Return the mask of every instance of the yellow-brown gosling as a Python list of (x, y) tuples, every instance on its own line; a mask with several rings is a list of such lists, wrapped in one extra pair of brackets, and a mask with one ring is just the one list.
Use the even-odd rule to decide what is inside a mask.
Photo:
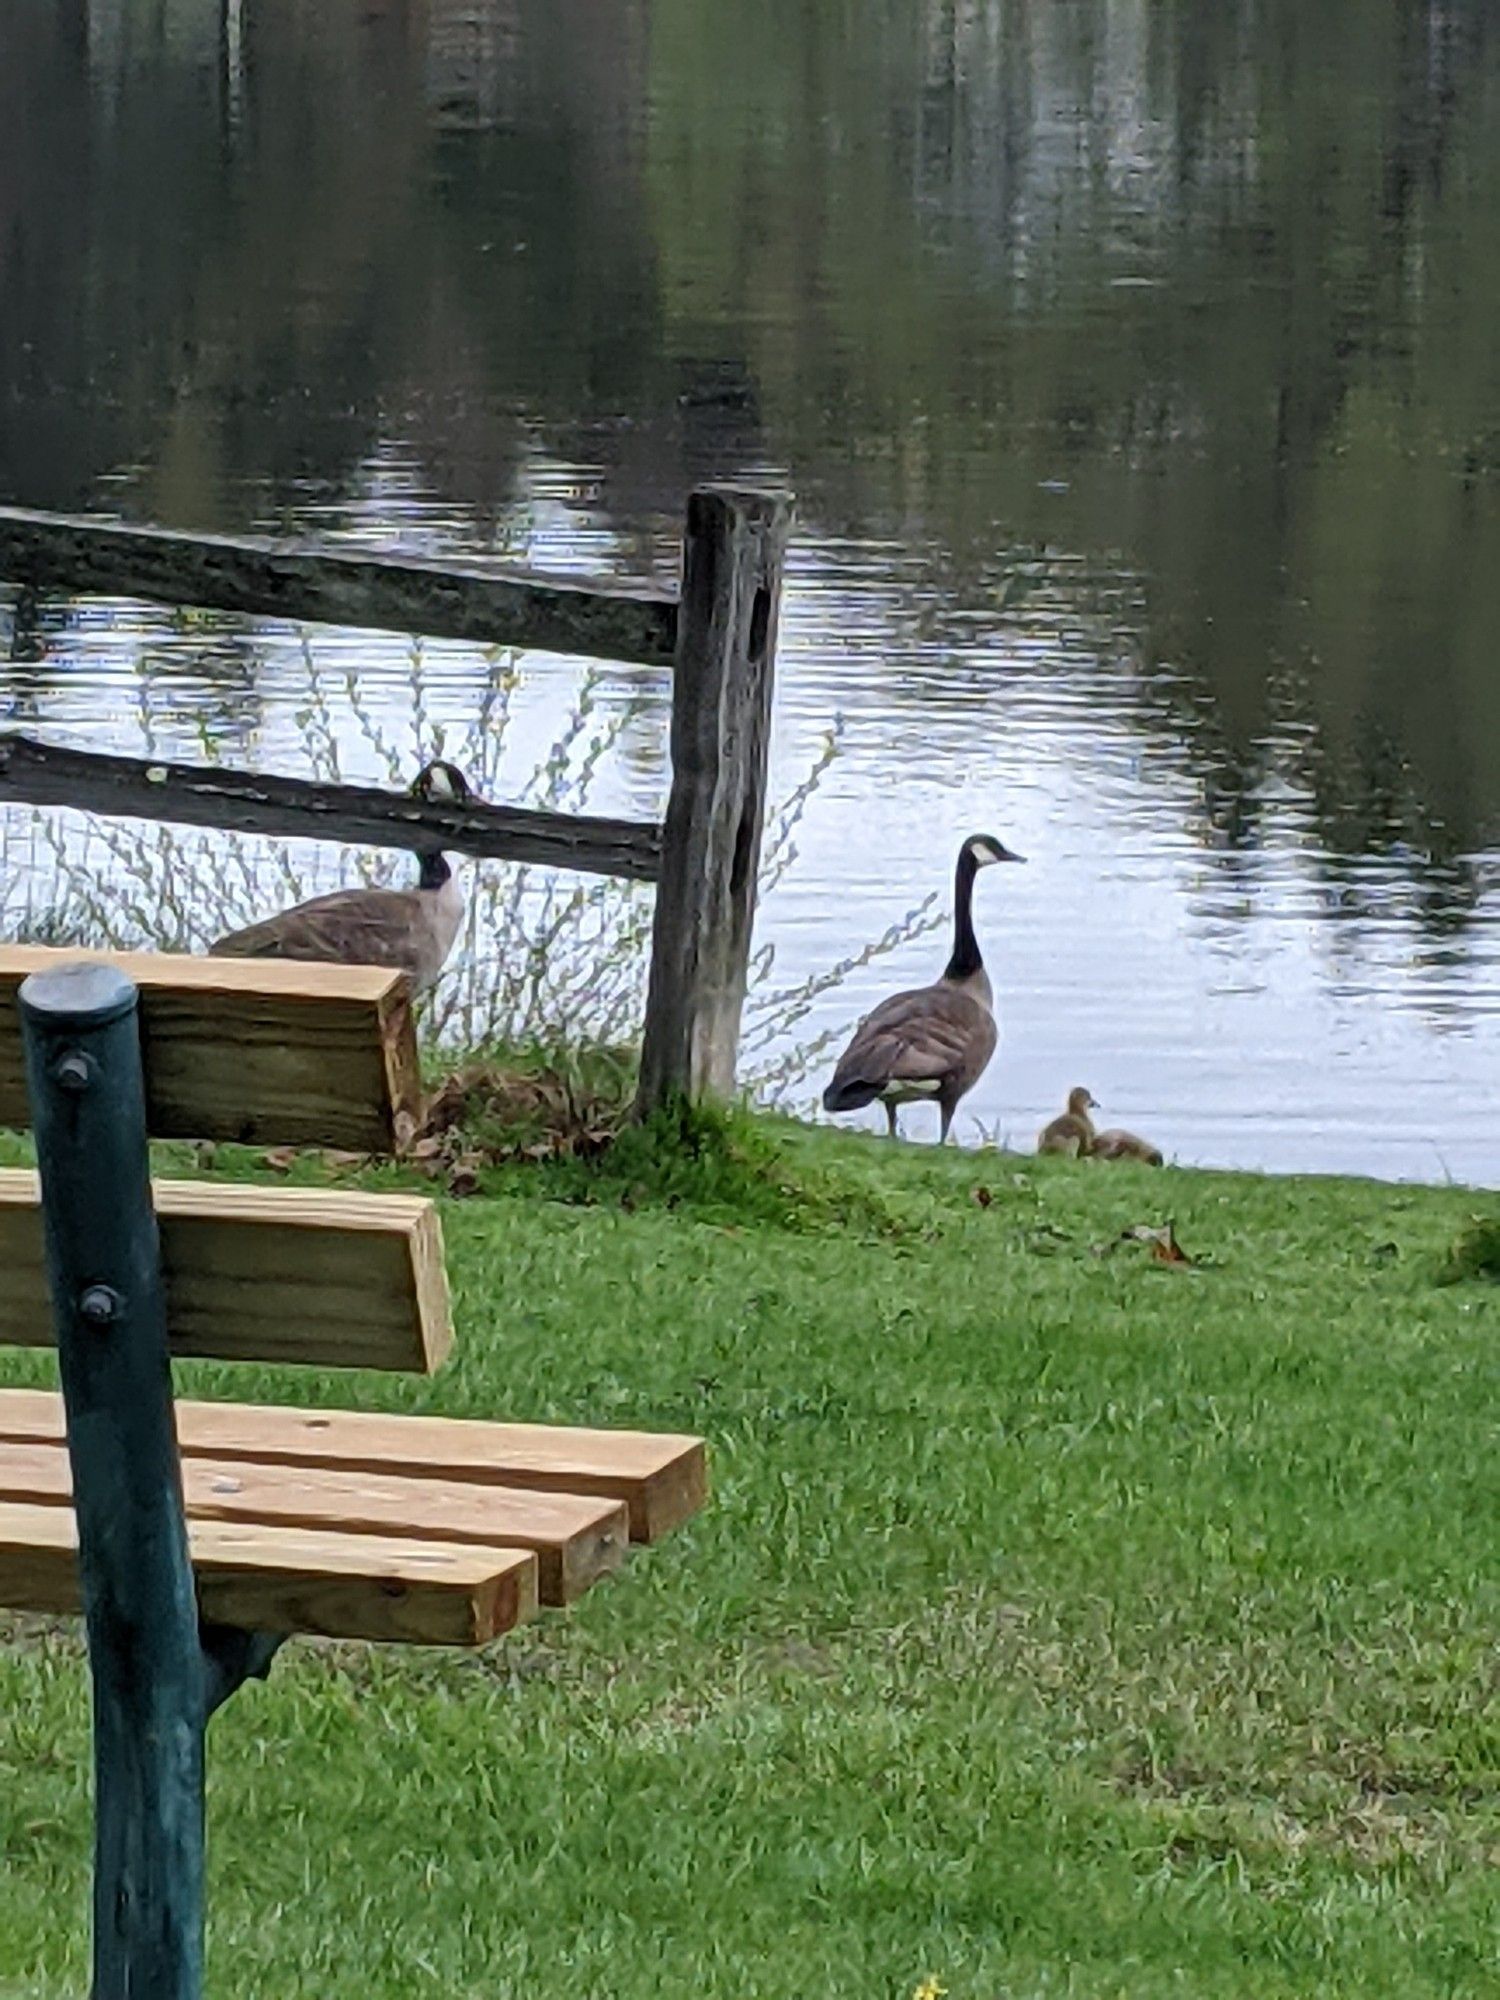
[(1077, 1086), (1070, 1091), (1065, 1112), (1052, 1120), (1038, 1135), (1037, 1149), (1039, 1153), (1079, 1158), (1090, 1155), (1095, 1143), (1095, 1129), (1088, 1113), (1098, 1105), (1085, 1087)]
[(972, 892), (979, 867), (1023, 860), (991, 835), (979, 834), (966, 838), (958, 854), (955, 884), (955, 926), (952, 952), (941, 978), (927, 986), (898, 993), (880, 1004), (860, 1022), (823, 1095), (823, 1109), (835, 1113), (855, 1110), (879, 1100), (885, 1109), (890, 1137), (898, 1137), (897, 1112), (901, 1105), (922, 1099), (937, 1103), (940, 1113), (940, 1143), (946, 1142), (956, 1105), (987, 1067), (997, 1043), (993, 995), (972, 924)]
[(1109, 1128), (1095, 1135), (1090, 1151), (1091, 1157), (1103, 1160), (1117, 1160), (1132, 1159), (1157, 1167), (1163, 1166), (1163, 1156), (1160, 1150), (1146, 1140), (1126, 1130), (1115, 1128)]

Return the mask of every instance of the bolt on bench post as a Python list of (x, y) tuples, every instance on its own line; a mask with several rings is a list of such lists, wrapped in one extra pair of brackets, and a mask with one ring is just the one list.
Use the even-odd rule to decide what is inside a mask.
[(94, 1704), (96, 1844), (93, 2000), (196, 2000), (202, 1988), (205, 1668), (188, 1547), (173, 1413), (165, 1308), (150, 1187), (136, 987), (115, 968), (72, 965), (28, 978), (19, 992), (40, 1170), (46, 1251), (66, 1415)]

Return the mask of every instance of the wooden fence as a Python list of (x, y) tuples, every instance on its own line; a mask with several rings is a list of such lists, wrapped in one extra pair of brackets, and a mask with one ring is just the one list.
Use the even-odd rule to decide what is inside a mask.
[(648, 1111), (675, 1095), (728, 1097), (733, 1091), (762, 833), (777, 626), (791, 501), (781, 494), (710, 486), (688, 496), (680, 594), (561, 584), (536, 576), (365, 555), (312, 544), (191, 535), (0, 507), (0, 576), (33, 593), (102, 594), (672, 667), (671, 790), (662, 825), (482, 804), (428, 804), (374, 787), (330, 784), (63, 748), (14, 733), (0, 736), (0, 802), (52, 805), (248, 832), (407, 848), (423, 836), (469, 856), (511, 859), (655, 881), (657, 889), (638, 1101)]

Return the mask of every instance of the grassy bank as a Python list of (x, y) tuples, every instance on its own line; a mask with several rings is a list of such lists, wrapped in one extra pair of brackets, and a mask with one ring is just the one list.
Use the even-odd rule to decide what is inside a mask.
[[(634, 1157), (497, 1167), (445, 1213), (460, 1332), (456, 1361), (431, 1384), (183, 1369), (194, 1390), (705, 1432), (716, 1492), (704, 1517), (593, 1595), (476, 1658), (298, 1645), (212, 1724), (210, 1991), (228, 1996), (565, 1996), (904, 1999), (931, 1976), (955, 1999), (1493, 1994), (1497, 1926), (1495, 1353), (1500, 1291), (1482, 1275), (1438, 1284), (1444, 1251), (1483, 1201), (1460, 1192), (1105, 1168), (907, 1149), (762, 1123), (673, 1161), (644, 1144)], [(86, 1985), (87, 1701), (75, 1637), (25, 1624), (0, 1651), (0, 1994), (71, 1995)], [(1171, 1219), (1190, 1264), (1167, 1266), (1124, 1230)], [(6, 1380), (41, 1379), (39, 1358), (5, 1356)]]

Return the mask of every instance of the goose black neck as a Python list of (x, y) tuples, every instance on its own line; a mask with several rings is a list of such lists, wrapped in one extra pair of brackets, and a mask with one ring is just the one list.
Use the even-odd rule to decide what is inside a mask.
[(950, 981), (966, 979), (981, 970), (983, 963), (972, 921), (972, 900), (974, 883), (978, 865), (971, 849), (966, 845), (960, 852), (956, 870), (955, 893), (955, 917), (953, 950), (943, 976)]
[(440, 850), (422, 852), (420, 856), (420, 867), (419, 884), (424, 889), (440, 889), (451, 877), (451, 867), (445, 854)]

